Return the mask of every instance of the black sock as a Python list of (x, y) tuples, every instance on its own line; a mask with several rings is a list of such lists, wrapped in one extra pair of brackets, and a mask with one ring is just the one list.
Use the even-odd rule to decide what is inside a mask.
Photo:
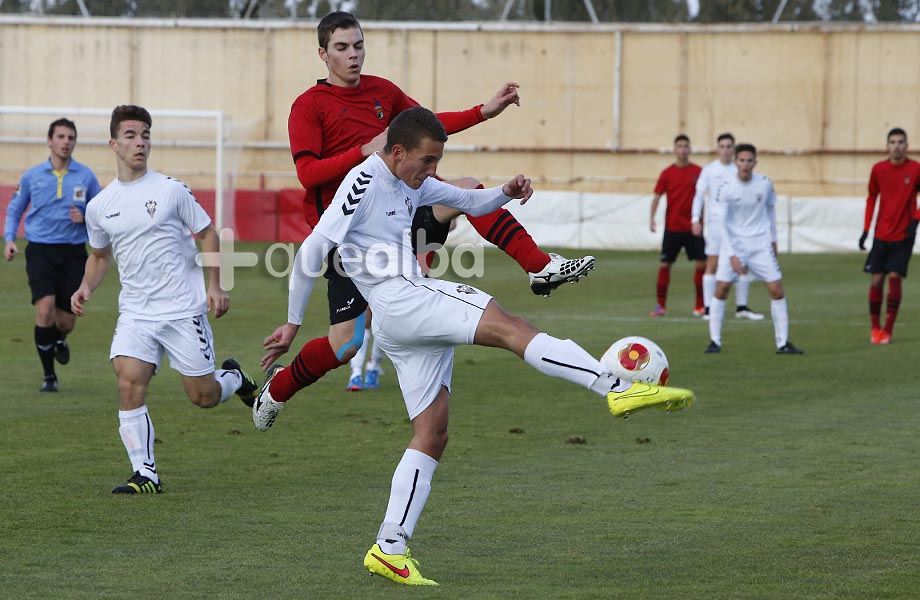
[(54, 346), (56, 342), (60, 337), (60, 333), (56, 326), (42, 327), (36, 325), (34, 331), (35, 344), (43, 367), (45, 377), (55, 376), (54, 365)]

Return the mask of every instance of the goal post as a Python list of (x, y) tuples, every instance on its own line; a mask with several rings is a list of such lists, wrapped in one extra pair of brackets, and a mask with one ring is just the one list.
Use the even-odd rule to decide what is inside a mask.
[[(210, 149), (214, 152), (213, 171), (213, 188), (215, 193), (214, 222), (216, 230), (233, 225), (233, 196), (226, 167), (226, 152), (229, 118), (223, 111), (211, 110), (196, 110), (167, 109), (149, 111), (156, 125), (163, 123), (171, 124), (168, 136), (164, 138), (157, 135), (153, 146), (158, 152), (162, 149)], [(111, 108), (0, 106), (0, 147), (36, 144), (38, 139), (36, 132), (44, 133), (47, 123), (34, 122), (36, 117), (69, 118), (77, 123), (79, 144), (100, 145), (106, 144), (108, 139), (108, 120), (112, 112)], [(207, 122), (212, 131), (203, 135), (184, 134), (175, 124), (188, 121)], [(0, 152), (0, 170), (22, 172), (32, 164), (13, 164)], [(81, 123), (79, 117), (91, 117), (91, 127)], [(170, 169), (163, 169), (167, 175), (173, 175), (174, 171)], [(5, 122), (14, 118), (19, 126)], [(95, 172), (97, 164), (88, 164)], [(176, 177), (184, 179), (185, 174)]]

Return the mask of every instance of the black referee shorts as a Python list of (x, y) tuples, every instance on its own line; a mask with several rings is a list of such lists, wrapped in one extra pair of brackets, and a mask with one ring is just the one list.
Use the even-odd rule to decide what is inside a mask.
[(368, 306), (367, 302), (361, 294), (353, 282), (344, 272), (339, 254), (334, 248), (327, 257), (327, 268), (324, 276), (327, 281), (327, 295), (329, 307), (329, 315), (330, 325), (347, 322), (357, 318), (365, 312)]
[(41, 298), (51, 295), (55, 296), (55, 307), (71, 314), (71, 296), (79, 287), (82, 280), (88, 255), (84, 244), (45, 244), (30, 242), (25, 249), (27, 275), (32, 295), (32, 305)]
[(695, 236), (690, 232), (677, 232), (665, 230), (663, 237), (662, 250), (660, 261), (672, 263), (676, 261), (681, 249), (685, 249), (689, 260), (706, 260), (704, 238), (700, 236)]
[(872, 247), (865, 262), (864, 271), (868, 273), (897, 273), (906, 278), (914, 244), (914, 237), (911, 236), (903, 240), (895, 242), (886, 242), (874, 237)]

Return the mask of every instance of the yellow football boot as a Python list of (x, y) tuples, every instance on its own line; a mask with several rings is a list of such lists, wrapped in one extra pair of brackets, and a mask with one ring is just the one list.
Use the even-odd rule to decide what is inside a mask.
[(656, 406), (669, 412), (688, 408), (692, 403), (695, 396), (692, 391), (685, 389), (651, 385), (646, 383), (634, 382), (630, 387), (623, 391), (619, 392), (610, 391), (607, 396), (608, 404), (611, 412), (614, 416), (627, 418), (632, 413), (652, 406)]
[(379, 575), (401, 584), (410, 585), (416, 585), (439, 586), (437, 582), (423, 577), (418, 570), (418, 561), (412, 558), (408, 548), (403, 555), (383, 553), (378, 544), (374, 544), (364, 558), (364, 566), (373, 574)]

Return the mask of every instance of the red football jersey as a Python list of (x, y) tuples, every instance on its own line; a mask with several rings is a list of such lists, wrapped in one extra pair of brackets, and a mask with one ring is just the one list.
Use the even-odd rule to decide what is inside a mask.
[(887, 160), (875, 164), (872, 169), (868, 186), (868, 193), (864, 224), (864, 231), (868, 231), (871, 223), (877, 197), (879, 201), (879, 212), (876, 221), (874, 237), (887, 242), (903, 241), (907, 236), (907, 229), (911, 220), (919, 217), (916, 203), (918, 188), (920, 184), (920, 163), (907, 158), (903, 163), (896, 165)]
[[(313, 228), (331, 201), (339, 185), (349, 170), (364, 160), (360, 147), (386, 129), (395, 116), (418, 103), (389, 80), (369, 75), (362, 75), (358, 86), (353, 88), (331, 85), (324, 79), (298, 97), (292, 106), (288, 124), (290, 145), (299, 180), (306, 190), (304, 201), (304, 215), (308, 224)], [(465, 111), (437, 113), (448, 134), (456, 133), (485, 120), (480, 105)]]
[(690, 162), (684, 167), (680, 167), (675, 164), (671, 165), (662, 172), (655, 187), (655, 194), (665, 194), (667, 198), (665, 222), (665, 230), (675, 232), (691, 232), (691, 209), (697, 180), (702, 170), (700, 166)]

